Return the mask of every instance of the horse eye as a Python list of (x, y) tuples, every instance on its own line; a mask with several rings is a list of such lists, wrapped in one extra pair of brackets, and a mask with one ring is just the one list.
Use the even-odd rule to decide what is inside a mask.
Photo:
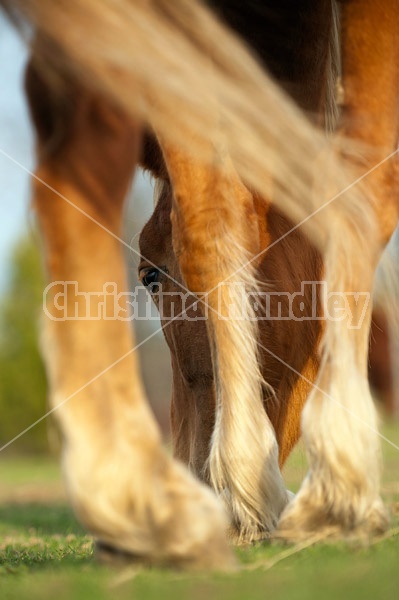
[(142, 274), (141, 279), (144, 286), (148, 288), (151, 293), (157, 293), (159, 288), (158, 283), (159, 285), (160, 279), (160, 271), (155, 268), (142, 269), (143, 276)]

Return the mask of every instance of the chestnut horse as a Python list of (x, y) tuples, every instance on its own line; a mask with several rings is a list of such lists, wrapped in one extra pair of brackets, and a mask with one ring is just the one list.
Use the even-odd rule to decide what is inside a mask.
[[(375, 414), (367, 382), (367, 353), (371, 305), (359, 304), (359, 297), (370, 293), (379, 257), (397, 223), (397, 146), (399, 9), (395, 0), (351, 0), (338, 7), (331, 0), (257, 3), (214, 2), (221, 19), (196, 0), (67, 0), (0, 0), (2, 4), (25, 31), (35, 30), (26, 88), (38, 137), (33, 199), (42, 231), (51, 287), (43, 342), (53, 405), (64, 436), (64, 468), (72, 504), (79, 518), (103, 545), (153, 563), (226, 567), (232, 560), (226, 540), (227, 517), (215, 495), (162, 450), (159, 431), (150, 412), (140, 380), (131, 332), (124, 319), (115, 317), (113, 302), (96, 300), (88, 319), (86, 298), (69, 290), (62, 306), (58, 302), (64, 282), (76, 282), (80, 290), (95, 297), (109, 281), (126, 291), (120, 241), (123, 201), (139, 156), (163, 180), (164, 212), (171, 210), (171, 239), (178, 269), (173, 276), (204, 303), (212, 368), (204, 368), (215, 385), (214, 401), (204, 398), (204, 416), (195, 416), (198, 440), (191, 449), (177, 443), (178, 453), (209, 481), (229, 511), (232, 534), (246, 541), (268, 536), (278, 526), (278, 536), (295, 540), (311, 534), (367, 536), (385, 529), (388, 520), (379, 493), (379, 442)], [(259, 272), (277, 281), (268, 257), (280, 242), (287, 260), (274, 258), (276, 268), (283, 264), (282, 291), (292, 291), (303, 275), (321, 273), (320, 253), (328, 293), (319, 298), (325, 318), (320, 346), (317, 350), (318, 329), (292, 324), (258, 334), (255, 310)], [(311, 386), (302, 415), (302, 432), (309, 459), (309, 473), (294, 501), (289, 502), (279, 468), (275, 425), (279, 439), (297, 430), (298, 410)], [(318, 118), (330, 105), (341, 53), (343, 100), (336, 133), (329, 139), (319, 130)], [(276, 351), (275, 361), (295, 359), (296, 377), (280, 375), (271, 363), (259, 365), (258, 344)], [(341, 319), (340, 307), (328, 306), (330, 295), (345, 299), (351, 322)], [(223, 23), (223, 19), (252, 42), (252, 52)], [(143, 128), (154, 130), (158, 139), (142, 144)], [(262, 62), (264, 39), (271, 35), (267, 53), (268, 72)], [(300, 225), (304, 228), (295, 240), (282, 244)], [(203, 455), (204, 440), (210, 440), (209, 457)], [(318, 252), (302, 239), (306, 233)], [(128, 313), (127, 301), (122, 300), (122, 314)]]

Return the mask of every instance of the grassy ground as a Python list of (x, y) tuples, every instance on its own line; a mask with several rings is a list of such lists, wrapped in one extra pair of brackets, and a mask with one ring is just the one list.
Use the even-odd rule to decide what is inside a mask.
[[(140, 570), (126, 569), (119, 572), (98, 566), (93, 558), (92, 542), (75, 521), (66, 503), (57, 466), (47, 459), (3, 459), (0, 464), (0, 598), (6, 600), (37, 599), (88, 599), (129, 598), (151, 600), (224, 600), (254, 600), (267, 598), (297, 600), (308, 598), (366, 600), (399, 598), (399, 534), (395, 534), (399, 524), (399, 451), (383, 441), (385, 463), (383, 492), (393, 514), (391, 531), (388, 536), (369, 547), (348, 547), (343, 544), (319, 545), (305, 548), (276, 545), (265, 545), (237, 552), (244, 570), (232, 575), (192, 576), (156, 570)], [(285, 473), (289, 488), (296, 490), (307, 468), (303, 452), (300, 447), (292, 457)], [(399, 446), (399, 426), (385, 426), (384, 435)]]

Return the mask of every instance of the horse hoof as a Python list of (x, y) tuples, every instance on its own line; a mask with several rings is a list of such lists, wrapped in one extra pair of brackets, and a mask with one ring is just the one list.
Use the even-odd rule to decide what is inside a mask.
[(109, 566), (116, 567), (123, 567), (127, 565), (136, 564), (141, 565), (147, 562), (143, 556), (136, 555), (120, 549), (114, 546), (100, 540), (96, 540), (94, 546), (94, 556), (99, 563)]

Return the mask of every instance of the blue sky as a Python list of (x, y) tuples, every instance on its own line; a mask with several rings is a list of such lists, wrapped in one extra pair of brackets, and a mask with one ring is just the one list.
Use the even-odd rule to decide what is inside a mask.
[(23, 70), (27, 55), (22, 43), (4, 18), (0, 14), (0, 187), (1, 191), (0, 210), (0, 290), (6, 282), (8, 258), (12, 244), (29, 220), (28, 208), (29, 204), (29, 175), (5, 155), (8, 155), (30, 170), (33, 165), (33, 139), (22, 91), (23, 85)]

